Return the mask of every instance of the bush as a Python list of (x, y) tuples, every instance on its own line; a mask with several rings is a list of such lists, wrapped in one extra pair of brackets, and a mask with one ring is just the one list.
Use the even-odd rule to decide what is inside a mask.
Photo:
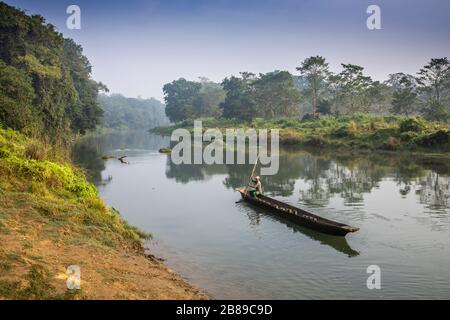
[(339, 127), (333, 131), (332, 130), (332, 135), (339, 138), (348, 136), (347, 126), (341, 126)]
[(414, 132), (410, 131), (408, 131), (400, 134), (400, 140), (403, 142), (408, 142), (413, 140), (419, 137), (419, 133)]
[(346, 124), (340, 125), (335, 129), (331, 132), (332, 135), (339, 138), (349, 137), (352, 138), (356, 137), (362, 130), (359, 127), (352, 119), (351, 121)]
[(411, 117), (401, 121), (399, 126), (400, 132), (419, 132), (425, 129), (426, 125), (425, 121), (419, 118), (415, 117)]
[(416, 143), (424, 147), (433, 147), (437, 145), (440, 145), (445, 146), (448, 144), (449, 140), (450, 131), (449, 131), (440, 130), (433, 133), (423, 137), (417, 139)]
[(33, 140), (27, 144), (25, 148), (25, 156), (30, 159), (39, 160), (43, 160), (48, 158), (49, 148), (48, 146), (44, 144)]
[(302, 121), (313, 121), (319, 119), (312, 114), (308, 113), (306, 114), (302, 117)]

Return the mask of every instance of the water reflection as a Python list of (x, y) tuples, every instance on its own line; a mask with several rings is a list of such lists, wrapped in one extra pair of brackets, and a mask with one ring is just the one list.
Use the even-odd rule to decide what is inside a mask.
[[(158, 148), (169, 145), (168, 138), (158, 137), (145, 132), (129, 133), (86, 138), (74, 148), (74, 159), (89, 170), (91, 178), (109, 185), (99, 188), (101, 195), (109, 205), (118, 208), (129, 222), (154, 235), (158, 243), (155, 253), (165, 258), (168, 264), (198, 286), (204, 288), (216, 298), (290, 299), (301, 298), (379, 298), (380, 293), (366, 288), (366, 266), (376, 263), (389, 271), (384, 273), (383, 298), (450, 298), (450, 274), (448, 268), (450, 261), (450, 217), (447, 213), (450, 206), (450, 164), (448, 157), (371, 152), (365, 153), (319, 150), (281, 150), (279, 173), (274, 176), (262, 177), (265, 193), (293, 205), (304, 207), (321, 216), (360, 227), (361, 231), (344, 238), (325, 235), (292, 224), (246, 203), (234, 204), (239, 196), (232, 190), (246, 184), (253, 165), (173, 165), (169, 155), (158, 154)], [(116, 158), (127, 154), (131, 165), (123, 165)], [(100, 158), (105, 155), (117, 157), (105, 161)]]
[(320, 244), (328, 246), (340, 252), (345, 254), (349, 257), (354, 257), (359, 255), (359, 252), (351, 248), (347, 241), (345, 237), (341, 237), (329, 235), (317, 232), (313, 230), (302, 227), (278, 216), (268, 214), (266, 211), (258, 207), (252, 205), (246, 202), (241, 201), (237, 204), (246, 208), (246, 214), (250, 221), (251, 225), (258, 226), (261, 222), (261, 217), (268, 219), (272, 219), (276, 221), (284, 224), (287, 228), (291, 230), (295, 233), (300, 233), (315, 241), (319, 242)]
[(450, 208), (450, 181), (449, 177), (441, 176), (435, 172), (428, 172), (426, 176), (419, 178), (418, 184), (421, 187), (415, 191), (419, 195), (420, 203), (428, 205), (429, 208), (434, 210), (444, 208)]
[(169, 145), (169, 138), (156, 135), (143, 131), (124, 131), (122, 132), (114, 132), (107, 134), (94, 134), (86, 136), (82, 138), (74, 144), (72, 151), (72, 160), (78, 165), (86, 170), (89, 180), (97, 184), (106, 184), (110, 182), (113, 177), (109, 175), (106, 179), (102, 179), (101, 173), (105, 168), (105, 160), (110, 157), (117, 157), (125, 155), (130, 156), (134, 156), (146, 151), (154, 151)]
[[(298, 202), (307, 206), (324, 207), (328, 205), (331, 198), (338, 196), (343, 199), (346, 205), (353, 206), (363, 203), (364, 195), (379, 187), (379, 182), (387, 178), (396, 182), (400, 196), (406, 196), (412, 191), (416, 193), (421, 203), (434, 210), (441, 209), (445, 210), (450, 207), (450, 163), (448, 158), (443, 157), (385, 153), (340, 153), (324, 150), (307, 150), (283, 149), (280, 153), (280, 165), (278, 175), (262, 177), (265, 194), (272, 196), (288, 197), (293, 195), (296, 183), (300, 180), (303, 184), (299, 191)], [(103, 135), (85, 137), (73, 146), (73, 160), (87, 171), (89, 178), (97, 184), (108, 183), (113, 177), (102, 180), (101, 173), (105, 168), (103, 156), (119, 156), (124, 155), (133, 156), (150, 150), (154, 152), (163, 146), (169, 145), (170, 139), (140, 131), (135, 132), (119, 132)], [(224, 175), (223, 185), (232, 190), (245, 185), (253, 165), (192, 165), (186, 164), (174, 165), (168, 155), (166, 165), (166, 177), (180, 183), (186, 184), (192, 181), (206, 180), (215, 175)]]
[[(333, 152), (321, 150), (320, 152), (283, 150), (280, 155), (280, 167), (277, 175), (262, 177), (264, 192), (271, 196), (278, 196), (285, 197), (293, 195), (296, 182), (300, 181), (304, 183), (299, 192), (299, 203), (316, 207), (327, 206), (331, 198), (338, 196), (350, 207), (364, 202), (364, 195), (370, 193), (379, 186), (380, 181), (384, 179), (390, 179), (397, 182), (399, 194), (405, 196), (414, 190), (419, 197), (421, 203), (429, 205), (433, 209), (439, 208), (444, 209), (449, 207), (450, 195), (449, 162), (447, 158), (416, 156), (386, 153), (380, 154), (351, 154), (337, 155)], [(223, 183), (227, 188), (232, 189), (245, 185), (253, 165), (174, 165), (168, 156), (166, 167), (166, 177), (185, 184), (194, 181), (204, 180), (214, 175), (225, 175)]]
[(88, 179), (94, 183), (98, 183), (102, 181), (101, 173), (105, 168), (104, 162), (101, 158), (101, 154), (97, 145), (91, 144), (87, 141), (83, 141), (75, 144), (72, 150), (72, 159), (76, 164), (84, 169), (87, 173)]

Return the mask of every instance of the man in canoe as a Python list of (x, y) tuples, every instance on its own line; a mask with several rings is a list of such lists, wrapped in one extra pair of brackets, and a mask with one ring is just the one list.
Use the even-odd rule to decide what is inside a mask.
[(262, 194), (262, 186), (261, 181), (259, 176), (255, 176), (257, 177), (252, 177), (251, 181), (249, 184), (249, 188), (250, 188), (249, 192), (252, 197), (256, 197)]

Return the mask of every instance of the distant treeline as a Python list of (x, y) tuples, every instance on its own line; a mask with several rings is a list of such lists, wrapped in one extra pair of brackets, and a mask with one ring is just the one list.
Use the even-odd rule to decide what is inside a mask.
[(99, 97), (99, 102), (104, 113), (103, 115), (102, 126), (107, 128), (123, 130), (124, 129), (143, 129), (147, 130), (154, 127), (167, 125), (170, 123), (164, 112), (165, 105), (153, 98), (149, 99), (131, 98), (124, 97), (123, 95), (117, 94), (109, 95), (101, 94)]
[(433, 59), (414, 75), (399, 73), (390, 74), (386, 82), (375, 81), (364, 73), (364, 67), (352, 64), (342, 64), (342, 71), (336, 74), (331, 72), (325, 58), (318, 56), (306, 58), (297, 68), (299, 74), (293, 75), (286, 71), (275, 71), (257, 75), (247, 72), (241, 72), (240, 76), (227, 77), (220, 83), (214, 83), (202, 77), (199, 81), (189, 81), (181, 78), (165, 85), (164, 90), (167, 115), (171, 121), (175, 122), (198, 117), (214, 117), (250, 121), (255, 118), (263, 118), (268, 119), (281, 117), (312, 118), (322, 115), (338, 115), (353, 114), (357, 112), (372, 113), (380, 115), (421, 115), (431, 120), (446, 121), (450, 118), (450, 61), (446, 58)]
[(87, 58), (83, 55), (82, 48), (70, 39), (66, 39), (56, 31), (53, 25), (47, 24), (42, 16), (36, 15), (29, 16), (22, 12), (0, 1), (0, 124), (35, 136), (46, 136), (54, 140), (75, 133), (82, 133), (95, 127), (100, 122), (102, 111), (97, 101), (98, 91), (107, 90), (104, 85), (95, 81), (91, 77), (91, 66)]

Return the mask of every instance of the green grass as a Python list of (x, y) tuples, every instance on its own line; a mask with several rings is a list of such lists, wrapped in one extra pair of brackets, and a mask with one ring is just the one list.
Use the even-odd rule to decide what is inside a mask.
[[(101, 238), (103, 242), (112, 245), (118, 243), (128, 242), (135, 246), (140, 245), (140, 239), (148, 235), (129, 225), (126, 221), (122, 219), (119, 212), (112, 208), (108, 208), (100, 198), (94, 185), (87, 181), (83, 172), (75, 167), (68, 161), (64, 161), (54, 150), (35, 139), (29, 138), (10, 129), (0, 129), (0, 175), (2, 179), (0, 183), (0, 188), (5, 199), (14, 199), (14, 206), (19, 208), (24, 206), (31, 207), (46, 221), (59, 222), (95, 238)], [(36, 150), (40, 144), (44, 150)], [(3, 221), (1, 228), (5, 228)]]
[[(86, 180), (84, 172), (73, 165), (59, 148), (25, 136), (9, 129), (0, 129), (0, 231), (3, 235), (13, 232), (9, 229), (14, 225), (14, 232), (23, 235), (24, 240), (21, 244), (21, 251), (13, 253), (0, 249), (0, 297), (8, 299), (82, 299), (85, 295), (79, 291), (55, 294), (55, 289), (51, 284), (52, 276), (44, 266), (44, 262), (37, 256), (27, 254), (34, 249), (35, 243), (24, 236), (36, 234), (45, 239), (64, 244), (78, 243), (96, 252), (121, 248), (143, 251), (141, 240), (150, 236), (127, 223), (116, 209), (107, 207), (99, 197), (95, 186)], [(26, 268), (27, 272), (15, 278), (13, 271), (18, 267)], [(14, 221), (20, 221), (18, 227)]]
[[(450, 123), (431, 122), (419, 117), (391, 116), (382, 116), (362, 114), (353, 114), (355, 115), (327, 116), (316, 119), (303, 120), (290, 118), (262, 119), (258, 118), (249, 123), (232, 120), (227, 120), (208, 118), (202, 119), (203, 129), (212, 128), (219, 128), (224, 133), (226, 128), (280, 129), (280, 143), (286, 145), (304, 145), (316, 147), (325, 147), (346, 148), (375, 150), (379, 149), (386, 150), (400, 150), (435, 151), (446, 152), (450, 151)], [(193, 120), (186, 120), (169, 127), (156, 128), (151, 131), (168, 136), (176, 128), (185, 128), (193, 133)]]

